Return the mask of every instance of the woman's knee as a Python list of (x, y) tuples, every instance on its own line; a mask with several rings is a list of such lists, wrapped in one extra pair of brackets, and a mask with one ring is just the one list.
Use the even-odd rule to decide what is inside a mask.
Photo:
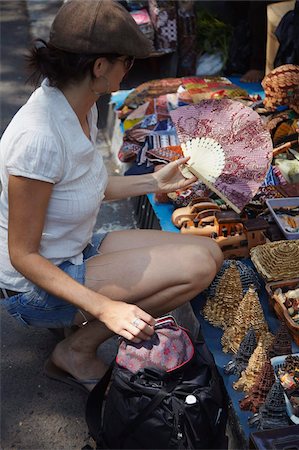
[(219, 262), (217, 263), (215, 258), (212, 253), (207, 248), (203, 248), (199, 247), (189, 247), (185, 249), (181, 252), (182, 256), (182, 272), (184, 277), (189, 284), (193, 288), (199, 292), (203, 290), (209, 286), (215, 277), (218, 270), (218, 266)]
[(200, 249), (205, 249), (210, 253), (214, 260), (216, 264), (217, 269), (217, 273), (219, 271), (223, 263), (224, 258), (223, 257), (223, 253), (221, 249), (217, 243), (212, 239), (207, 237), (199, 237), (191, 236), (196, 238), (192, 242), (193, 247), (197, 247), (200, 251)]
[(210, 239), (209, 245), (209, 249), (213, 258), (214, 258), (216, 264), (217, 270), (216, 268), (216, 273), (219, 271), (223, 263), (224, 259), (223, 253), (221, 249), (217, 243), (214, 240)]

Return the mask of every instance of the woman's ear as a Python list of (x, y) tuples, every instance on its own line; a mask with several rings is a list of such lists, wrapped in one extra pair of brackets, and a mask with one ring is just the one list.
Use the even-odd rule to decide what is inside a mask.
[(95, 60), (93, 68), (93, 76), (94, 74), (95, 78), (98, 78), (104, 74), (107, 68), (108, 64), (107, 58), (101, 57)]

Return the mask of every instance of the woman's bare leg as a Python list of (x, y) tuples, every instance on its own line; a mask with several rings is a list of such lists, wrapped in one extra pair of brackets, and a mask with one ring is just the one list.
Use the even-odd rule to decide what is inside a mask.
[(190, 235), (184, 235), (180, 233), (167, 232), (156, 230), (122, 230), (109, 233), (102, 243), (100, 250), (101, 254), (130, 249), (145, 247), (145, 246), (149, 247), (157, 245), (165, 245), (172, 244), (179, 245), (188, 244), (208, 249), (212, 254), (217, 264), (217, 271), (219, 270), (223, 262), (223, 254), (219, 247), (212, 239), (205, 237)]
[[(222, 264), (222, 256), (216, 244), (210, 239), (201, 239), (197, 237), (179, 235), (148, 230), (140, 233), (137, 229), (132, 231), (110, 233), (104, 241), (101, 247), (101, 255), (93, 257), (87, 262), (86, 285), (90, 288), (99, 292), (111, 299), (134, 303), (152, 315), (156, 317), (172, 310), (193, 298), (210, 284)], [(53, 354), (53, 360), (57, 365), (78, 378), (90, 378), (101, 377), (106, 369), (102, 362), (96, 356), (96, 351), (99, 345), (112, 335), (111, 331), (106, 328), (101, 322), (94, 320), (60, 343), (56, 348)], [(112, 236), (118, 233), (116, 245)], [(116, 251), (120, 247), (122, 251)]]

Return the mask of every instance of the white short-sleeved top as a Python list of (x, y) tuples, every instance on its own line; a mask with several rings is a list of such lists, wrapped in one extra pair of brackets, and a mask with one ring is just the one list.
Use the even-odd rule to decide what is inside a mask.
[(8, 251), (8, 175), (20, 176), (52, 183), (53, 189), (48, 208), (40, 246), (40, 253), (56, 265), (68, 260), (75, 264), (81, 264), (83, 260), (82, 252), (90, 240), (101, 202), (107, 185), (108, 175), (101, 155), (95, 146), (97, 131), (97, 109), (95, 104), (88, 114), (90, 133), (90, 139), (87, 138), (82, 129), (77, 116), (61, 91), (49, 85), (48, 81), (44, 80), (41, 86), (31, 96), (28, 101), (17, 113), (3, 134), (0, 144), (0, 173), (2, 188), (0, 203), (0, 287), (22, 292), (30, 289), (32, 284), (13, 268), (10, 262)]

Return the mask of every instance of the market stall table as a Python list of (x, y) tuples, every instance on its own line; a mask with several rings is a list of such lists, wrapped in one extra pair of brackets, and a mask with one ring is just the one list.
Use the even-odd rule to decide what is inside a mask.
[[(206, 300), (203, 295), (199, 295), (191, 303), (196, 316), (200, 324), (202, 332), (207, 344), (215, 359), (218, 370), (222, 377), (231, 403), (229, 424), (233, 435), (234, 444), (236, 448), (247, 449), (249, 445), (249, 437), (251, 432), (258, 431), (256, 427), (249, 427), (248, 420), (252, 415), (252, 412), (240, 410), (239, 401), (245, 397), (244, 392), (240, 392), (233, 389), (233, 384), (237, 379), (236, 375), (226, 375), (224, 372), (224, 367), (232, 358), (232, 354), (223, 353), (221, 342), (221, 338), (223, 331), (219, 328), (214, 327), (203, 318), (202, 309)], [(139, 197), (135, 199), (135, 210), (138, 227), (146, 229), (160, 229), (164, 231), (179, 233), (179, 231), (172, 223), (171, 217), (174, 207), (171, 203), (156, 203), (154, 194), (150, 194)], [(259, 293), (259, 297), (270, 331), (274, 332), (278, 329), (280, 322), (271, 308), (267, 293), (264, 284), (260, 279), (262, 288)], [(231, 82), (245, 89), (251, 94), (257, 94), (262, 98), (265, 96), (260, 83), (242, 83), (238, 77), (229, 77)], [(248, 258), (241, 261), (253, 268), (252, 261)], [(293, 342), (292, 347), (293, 353), (299, 352), (299, 347)], [(122, 96), (121, 91), (115, 95), (113, 100), (117, 105), (118, 99), (118, 95)], [(118, 104), (122, 104), (121, 100)]]
[[(257, 431), (257, 427), (249, 427), (247, 419), (253, 415), (248, 411), (242, 411), (239, 406), (239, 401), (245, 396), (244, 392), (240, 392), (233, 389), (232, 385), (237, 379), (236, 375), (226, 375), (224, 372), (224, 367), (232, 358), (232, 354), (223, 353), (221, 342), (222, 330), (213, 326), (204, 319), (201, 312), (206, 300), (203, 295), (199, 295), (191, 303), (196, 316), (201, 326), (202, 332), (207, 344), (215, 359), (218, 370), (222, 377), (229, 397), (231, 402), (230, 417), (230, 425), (234, 434), (238, 448), (248, 448), (249, 437), (252, 432)], [(159, 229), (170, 232), (180, 232), (172, 223), (171, 216), (174, 209), (173, 205), (169, 203), (159, 203), (155, 202), (154, 195), (150, 194), (149, 195), (140, 197), (136, 202), (136, 214), (138, 223), (141, 228), (152, 228)], [(259, 297), (270, 331), (274, 333), (278, 329), (280, 322), (271, 308), (266, 290), (263, 282), (260, 278), (261, 286), (261, 290), (259, 293)], [(293, 354), (299, 352), (299, 347), (293, 342), (292, 347)], [(249, 258), (241, 260), (246, 264), (254, 267)]]

